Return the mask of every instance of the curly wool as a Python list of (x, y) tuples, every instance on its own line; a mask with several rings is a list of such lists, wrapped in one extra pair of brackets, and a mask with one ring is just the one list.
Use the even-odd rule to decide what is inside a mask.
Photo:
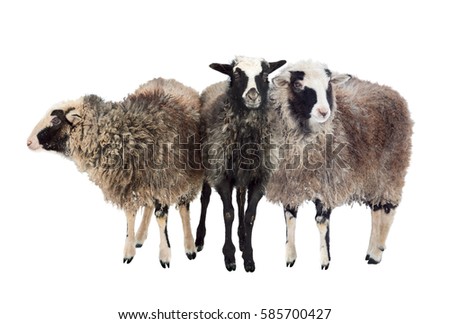
[(169, 205), (181, 200), (191, 201), (200, 190), (203, 176), (199, 143), (200, 134), (200, 100), (197, 92), (174, 80), (167, 80), (159, 78), (142, 85), (136, 92), (130, 95), (121, 102), (114, 103), (106, 102), (94, 95), (84, 96), (78, 108), (82, 121), (70, 130), (68, 147), (70, 156), (81, 170), (87, 172), (91, 180), (101, 188), (106, 199), (122, 208), (136, 209), (156, 199), (162, 204)]
[(259, 109), (241, 111), (239, 115), (234, 112), (227, 93), (229, 82), (221, 82), (212, 85), (204, 90), (201, 96), (202, 106), (202, 123), (205, 129), (202, 138), (204, 162), (207, 182), (212, 186), (216, 186), (225, 178), (233, 179), (233, 185), (237, 187), (247, 187), (251, 181), (256, 181), (265, 186), (272, 172), (276, 167), (277, 161), (276, 148), (278, 137), (274, 128), (276, 115), (274, 111), (266, 106)]
[[(275, 88), (271, 94), (271, 98), (277, 105), (277, 111), (283, 132), (284, 144), (282, 148), (279, 168), (275, 171), (268, 184), (266, 196), (269, 201), (285, 205), (296, 206), (308, 200), (320, 199), (326, 209), (356, 202), (372, 205), (390, 203), (398, 206), (401, 199), (401, 193), (411, 153), (412, 124), (406, 101), (395, 91), (388, 87), (353, 78), (346, 83), (334, 87), (336, 108), (328, 120), (309, 133), (301, 132), (289, 110), (289, 99), (291, 95), (288, 88)], [(336, 157), (333, 151), (339, 151)]]

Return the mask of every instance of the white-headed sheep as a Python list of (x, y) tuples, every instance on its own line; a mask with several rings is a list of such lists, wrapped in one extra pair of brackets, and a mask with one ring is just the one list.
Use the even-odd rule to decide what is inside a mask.
[[(148, 82), (120, 102), (107, 102), (95, 95), (88, 95), (74, 101), (64, 102), (52, 108), (32, 132), (27, 143), (29, 148), (33, 150), (41, 148), (58, 152), (73, 160), (80, 170), (87, 173), (92, 181), (101, 188), (106, 199), (125, 211), (127, 222), (127, 235), (124, 251), (124, 262), (130, 263), (135, 254), (135, 246), (140, 247), (146, 238), (150, 217), (154, 208), (161, 234), (160, 261), (163, 267), (169, 266), (170, 258), (170, 246), (167, 234), (167, 219), (168, 205), (177, 204), (182, 218), (185, 240), (185, 251), (189, 259), (195, 258), (195, 247), (190, 227), (189, 204), (200, 190), (204, 177), (201, 165), (201, 158), (199, 142), (200, 118), (200, 102), (198, 93), (174, 80), (167, 80), (159, 78)], [(135, 215), (140, 207), (145, 207), (142, 223), (135, 236)]]
[[(202, 248), (204, 243), (206, 210), (211, 190), (210, 186), (214, 187), (220, 195), (223, 205), (223, 212), (225, 224), (225, 243), (223, 249), (224, 259), (227, 270), (232, 271), (236, 269), (235, 250), (232, 240), (232, 225), (234, 218), (234, 209), (232, 203), (232, 191), (236, 186), (237, 192), (239, 223), (238, 232), (245, 270), (252, 273), (255, 269), (251, 240), (257, 205), (264, 193), (266, 184), (275, 165), (271, 126), (274, 122), (275, 113), (268, 106), (269, 74), (287, 62), (281, 61), (269, 63), (262, 59), (243, 57), (238, 57), (230, 64), (210, 64), (211, 68), (231, 77), (229, 83), (224, 82), (210, 86), (202, 93), (202, 123), (205, 127), (202, 137), (202, 148), (206, 177), (206, 181), (203, 187), (201, 200), (202, 206), (202, 213), (197, 232), (196, 244), (199, 252)], [(248, 192), (248, 204), (244, 215), (244, 205), (247, 192)]]
[(322, 269), (328, 269), (330, 260), (329, 239), (329, 220), (332, 209), (344, 204), (360, 203), (367, 204), (372, 209), (372, 230), (366, 258), (369, 264), (380, 263), (385, 243), (396, 209), (400, 202), (411, 151), (412, 122), (405, 100), (391, 88), (368, 82), (346, 75), (331, 73), (325, 65), (310, 61), (288, 65), (273, 81), (274, 86), (271, 96), (282, 124), (284, 144), (281, 150), (279, 167), (272, 177), (267, 187), (267, 197), (269, 201), (283, 204), (287, 229), (286, 258), (287, 266), (292, 266), (297, 258), (294, 243), (296, 217), (298, 206), (306, 201), (313, 201), (316, 206), (316, 221), (320, 232), (321, 262)]

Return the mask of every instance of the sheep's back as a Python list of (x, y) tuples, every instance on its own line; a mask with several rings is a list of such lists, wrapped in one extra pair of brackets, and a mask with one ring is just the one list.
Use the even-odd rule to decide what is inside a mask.
[(141, 206), (155, 198), (164, 204), (172, 204), (182, 197), (192, 200), (199, 190), (202, 182), (201, 155), (199, 141), (200, 113), (200, 103), (198, 94), (193, 90), (173, 80), (155, 79), (140, 87), (135, 93), (130, 95), (122, 102), (113, 105), (102, 121), (101, 133), (103, 161), (111, 161), (90, 172), (91, 179), (103, 189), (106, 199), (122, 207), (129, 205)]
[(364, 188), (367, 202), (378, 201), (382, 202), (388, 199), (393, 203), (398, 204), (401, 198), (401, 193), (410, 159), (411, 151), (412, 122), (406, 101), (401, 95), (390, 87), (354, 78), (348, 82), (336, 88), (336, 99), (338, 107), (337, 119), (343, 128), (348, 140), (348, 147), (351, 158), (351, 163), (355, 179), (360, 187)]

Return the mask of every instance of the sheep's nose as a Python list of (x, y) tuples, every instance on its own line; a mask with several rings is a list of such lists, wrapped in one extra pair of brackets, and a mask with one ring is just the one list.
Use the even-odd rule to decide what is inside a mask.
[(259, 95), (259, 94), (255, 88), (252, 88), (248, 91), (247, 96), (250, 100), (255, 101), (258, 99)]
[(318, 109), (319, 114), (323, 117), (325, 117), (328, 113), (328, 109), (324, 108), (322, 108), (322, 107)]
[(27, 141), (27, 146), (29, 147), (32, 143), (32, 141), (30, 140)]

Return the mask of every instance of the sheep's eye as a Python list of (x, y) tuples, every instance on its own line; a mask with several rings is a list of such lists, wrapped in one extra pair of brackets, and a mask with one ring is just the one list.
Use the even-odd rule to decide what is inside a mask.
[(298, 80), (296, 80), (293, 85), (296, 90), (301, 90), (302, 88), (302, 83)]
[(56, 126), (60, 124), (61, 123), (61, 119), (58, 117), (53, 117), (51, 121), (52, 126)]
[(235, 79), (237, 80), (240, 79), (240, 73), (237, 71), (236, 70), (233, 74)]
[(264, 82), (268, 82), (268, 73), (263, 73), (263, 80)]

